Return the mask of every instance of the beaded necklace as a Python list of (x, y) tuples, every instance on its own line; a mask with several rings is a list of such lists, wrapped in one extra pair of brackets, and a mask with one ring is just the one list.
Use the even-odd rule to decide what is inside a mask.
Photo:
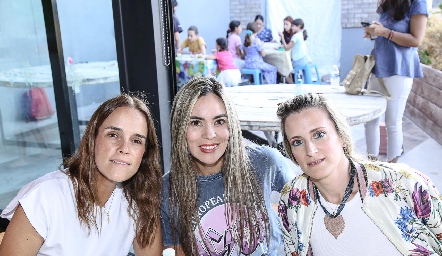
[(324, 223), (326, 228), (336, 239), (343, 231), (345, 227), (345, 223), (344, 218), (340, 214), (344, 208), (346, 203), (348, 199), (352, 193), (354, 184), (354, 180), (356, 173), (356, 169), (351, 160), (349, 160), (350, 164), (350, 179), (348, 184), (345, 190), (343, 198), (341, 202), (336, 211), (332, 214), (325, 208), (321, 202), (320, 198), (320, 194), (316, 186), (313, 186), (315, 195), (318, 200), (319, 204), (323, 210), (325, 214), (324, 219)]

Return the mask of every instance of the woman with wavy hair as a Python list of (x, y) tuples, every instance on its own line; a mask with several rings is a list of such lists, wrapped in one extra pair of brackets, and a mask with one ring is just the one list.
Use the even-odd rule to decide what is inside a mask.
[(2, 213), (2, 217), (11, 219), (0, 248), (0, 255), (79, 255), (83, 254), (94, 255), (127, 255), (133, 243), (136, 255), (162, 255), (159, 207), (159, 196), (161, 189), (161, 170), (159, 160), (159, 149), (152, 117), (146, 103), (135, 96), (124, 94), (108, 100), (101, 105), (92, 116), (87, 126), (79, 147), (75, 154), (64, 161), (60, 170), (45, 175), (24, 186)]
[(278, 255), (278, 248), (282, 250), (282, 237), (276, 214), (272, 209), (269, 195), (273, 191), (280, 191), (286, 182), (295, 176), (293, 166), (275, 149), (263, 146), (244, 146), (239, 121), (233, 105), (223, 85), (213, 78), (197, 78), (191, 80), (182, 87), (174, 99), (171, 114), (171, 170), (163, 178), (163, 199), (161, 212), (162, 218), (163, 246), (174, 248), (179, 255)]
[(277, 115), (281, 120), (284, 148), (295, 164), (299, 165), (304, 173), (286, 184), (282, 192), (278, 210), (284, 236), (285, 255), (390, 255), (442, 255), (442, 197), (430, 179), (423, 174), (403, 164), (392, 164), (362, 160), (355, 155), (350, 129), (343, 115), (322, 96), (315, 94), (306, 94), (297, 96), (279, 105)]

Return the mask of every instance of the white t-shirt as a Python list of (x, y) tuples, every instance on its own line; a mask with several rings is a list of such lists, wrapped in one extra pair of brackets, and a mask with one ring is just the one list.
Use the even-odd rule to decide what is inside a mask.
[[(43, 238), (44, 242), (37, 255), (127, 255), (135, 237), (134, 222), (128, 212), (128, 204), (121, 187), (117, 186), (113, 194), (106, 203), (101, 216), (99, 212), (100, 207), (96, 208), (98, 212), (97, 217), (98, 230), (92, 227), (89, 236), (87, 229), (80, 225), (77, 213), (75, 196), (71, 180), (63, 171), (55, 171), (39, 178), (24, 186), (18, 194), (2, 212), (1, 217), (11, 219), (19, 202), (31, 224)], [(106, 211), (109, 211), (109, 222), (108, 224)]]
[[(321, 206), (318, 205), (314, 218), (310, 243), (312, 247), (313, 255), (317, 256), (326, 255), (340, 255), (344, 256), (348, 255), (369, 256), (398, 256), (402, 255), (366, 214), (362, 210), (362, 201), (358, 192), (351, 200), (347, 202), (341, 214), (345, 222), (345, 228), (336, 240), (325, 228), (324, 219), (325, 214)], [(330, 213), (338, 208), (338, 205), (328, 203), (321, 197), (322, 204)]]
[(307, 52), (307, 48), (303, 35), (303, 31), (301, 30), (293, 35), (291, 39), (294, 43), (294, 45), (291, 52), (292, 61), (295, 61), (300, 59), (304, 57), (308, 54)]

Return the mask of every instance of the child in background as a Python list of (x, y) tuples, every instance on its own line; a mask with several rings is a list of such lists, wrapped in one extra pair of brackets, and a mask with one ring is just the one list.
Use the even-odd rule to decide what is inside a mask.
[(291, 39), (294, 34), (293, 30), (291, 29), (292, 25), (293, 19), (291, 16), (287, 16), (283, 21), (284, 26), (283, 27), (283, 33), (282, 31), (283, 37), (281, 37), (281, 43), (282, 45), (282, 40), (284, 40), (286, 44), (289, 44), (291, 40)]
[(244, 68), (245, 62), (242, 58), (243, 54), (243, 52), (241, 48), (242, 44), (241, 39), (239, 36), (242, 30), (241, 23), (236, 20), (232, 20), (229, 25), (229, 29), (227, 31), (227, 36), (226, 36), (228, 44), (228, 48), (232, 55), (233, 56), (233, 60), (236, 66), (240, 69)]
[[(286, 51), (292, 49), (291, 55), (293, 67), (294, 68), (298, 66), (302, 66), (307, 64), (311, 62), (311, 60), (307, 52), (307, 47), (305, 41), (307, 38), (307, 32), (304, 28), (304, 23), (302, 19), (296, 19), (292, 21), (292, 25), (291, 27), (294, 34), (288, 44), (283, 39), (282, 43)], [(282, 39), (284, 38), (284, 34), (280, 32), (279, 34)]]
[(245, 64), (244, 68), (251, 69), (260, 69), (262, 72), (267, 83), (272, 84), (276, 84), (276, 78), (277, 68), (276, 67), (264, 62), (263, 57), (266, 54), (262, 48), (262, 44), (259, 38), (256, 37), (257, 31), (257, 25), (254, 21), (250, 23), (248, 23), (247, 28), (243, 49), (245, 54)]
[(217, 38), (216, 41), (216, 51), (214, 55), (210, 55), (205, 58), (208, 59), (216, 59), (218, 64), (218, 68), (220, 72), (217, 78), (218, 81), (222, 83), (227, 87), (237, 86), (241, 81), (241, 74), (238, 68), (235, 66), (233, 58), (231, 53), (228, 49), (227, 40), (223, 38)]
[(178, 53), (182, 53), (184, 49), (188, 47), (189, 48), (189, 52), (193, 54), (206, 54), (206, 44), (203, 38), (198, 35), (198, 30), (196, 26), (190, 26), (188, 30), (188, 38), (184, 40), (178, 50)]

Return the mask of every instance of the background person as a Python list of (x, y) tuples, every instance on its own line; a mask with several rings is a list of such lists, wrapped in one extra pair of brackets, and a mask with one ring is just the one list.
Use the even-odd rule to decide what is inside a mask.
[(272, 191), (280, 191), (286, 182), (295, 176), (294, 166), (275, 149), (263, 146), (244, 146), (239, 121), (231, 101), (224, 86), (213, 78), (200, 77), (189, 81), (183, 86), (175, 97), (171, 113), (171, 165), (170, 172), (164, 175), (163, 201), (161, 210), (164, 247), (174, 247), (179, 255), (280, 255), (278, 250), (282, 249), (282, 236), (275, 211), (271, 208), (270, 195)]
[[(364, 28), (365, 33), (365, 37), (376, 36), (374, 49), (371, 53), (375, 56), (376, 62), (373, 71), (374, 77), (371, 78), (367, 89), (382, 91), (379, 80), (382, 80), (391, 97), (387, 102), (387, 106), (385, 114), (385, 119), (387, 134), (387, 161), (392, 162), (397, 162), (398, 158), (402, 153), (403, 138), (402, 125), (402, 120), (405, 109), (406, 103), (412, 87), (414, 77), (423, 77), (423, 74), (417, 50), (417, 47), (422, 43), (425, 33), (428, 13), (426, 0), (416, 0), (412, 1), (404, 0), (382, 0), (379, 5), (377, 11), (380, 15), (379, 21), (375, 21), (369, 26)], [(376, 159), (379, 153), (380, 137), (379, 125), (380, 123), (380, 117), (365, 124), (365, 133), (367, 148), (367, 153), (372, 157)]]
[(0, 255), (127, 255), (133, 243), (136, 255), (162, 255), (159, 207), (159, 197), (162, 171), (159, 162), (159, 149), (153, 122), (150, 112), (143, 101), (128, 95), (120, 95), (103, 103), (94, 113), (88, 124), (77, 152), (63, 163), (65, 169), (46, 174), (23, 187), (18, 194), (2, 212), (1, 217), (11, 219), (0, 247)]
[(291, 55), (293, 68), (300, 66), (303, 66), (311, 62), (311, 60), (308, 54), (307, 47), (305, 42), (308, 37), (307, 32), (304, 28), (304, 23), (302, 19), (296, 19), (292, 21), (291, 29), (293, 33), (294, 33), (288, 45), (284, 39), (284, 33), (279, 33), (283, 46), (286, 51), (291, 50)]
[(252, 22), (247, 25), (247, 29), (243, 47), (243, 49), (245, 56), (245, 64), (244, 68), (251, 69), (260, 69), (264, 77), (268, 84), (276, 84), (277, 68), (274, 66), (264, 62), (263, 58), (265, 54), (262, 43), (259, 38), (256, 37), (257, 23)]
[(233, 60), (235, 64), (240, 70), (244, 67), (245, 63), (245, 62), (242, 58), (244, 54), (243, 55), (242, 47), (242, 43), (241, 39), (239, 35), (242, 31), (241, 23), (238, 21), (235, 20), (231, 21), (229, 25), (229, 29), (227, 31), (227, 36), (226, 36), (228, 44), (228, 48), (233, 57)]
[(292, 30), (292, 26), (293, 18), (290, 16), (288, 16), (284, 18), (283, 23), (283, 33), (282, 31), (283, 36), (281, 36), (281, 45), (283, 39), (286, 44), (289, 44), (293, 35), (294, 35), (294, 31)]
[(430, 179), (421, 173), (403, 164), (390, 164), (362, 161), (356, 157), (349, 127), (344, 117), (319, 94), (303, 94), (298, 96), (279, 105), (277, 115), (281, 120), (284, 148), (295, 164), (299, 165), (304, 173), (287, 184), (283, 189), (279, 206), (279, 215), (284, 234), (285, 250), (286, 255), (306, 255), (311, 252), (314, 256), (329, 255), (442, 255), (442, 198)]
[(265, 28), (264, 19), (262, 15), (256, 15), (255, 20), (256, 25), (257, 23), (257, 37), (263, 42), (269, 42), (273, 41), (272, 31), (266, 27)]
[(178, 53), (182, 53), (184, 49), (188, 47), (191, 54), (201, 54), (205, 55), (206, 53), (206, 44), (204, 40), (200, 35), (199, 37), (198, 28), (195, 26), (190, 26), (188, 30), (188, 38), (185, 39), (180, 46), (178, 50)]
[(206, 56), (206, 59), (216, 59), (217, 61), (218, 68), (220, 72), (218, 76), (217, 75), (217, 80), (222, 83), (227, 87), (237, 86), (241, 81), (241, 74), (239, 70), (234, 63), (232, 55), (228, 49), (227, 40), (224, 38), (218, 38), (216, 41), (216, 52), (212, 55)]
[(174, 45), (176, 50), (179, 47), (180, 43), (180, 34), (183, 30), (180, 24), (179, 20), (176, 15), (176, 11), (178, 4), (179, 3), (175, 0), (172, 0), (173, 12), (173, 23), (174, 41)]

